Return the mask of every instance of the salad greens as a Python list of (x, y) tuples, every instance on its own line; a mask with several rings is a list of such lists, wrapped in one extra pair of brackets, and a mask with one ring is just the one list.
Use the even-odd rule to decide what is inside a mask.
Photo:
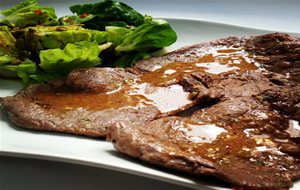
[(54, 8), (48, 7), (41, 7), (36, 0), (24, 0), (24, 1), (13, 7), (12, 8), (1, 11), (1, 14), (5, 16), (3, 20), (0, 23), (12, 27), (18, 27), (22, 28), (28, 26), (32, 26), (40, 24), (47, 25), (56, 25), (57, 23), (57, 19)]
[(22, 79), (26, 85), (31, 81), (44, 82), (54, 79), (66, 77), (69, 72), (74, 69), (99, 66), (122, 67), (128, 67), (132, 66), (139, 60), (150, 57), (159, 50), (174, 43), (177, 38), (176, 34), (167, 21), (159, 19), (155, 19), (150, 16), (145, 16), (124, 3), (113, 0), (105, 0), (97, 3), (87, 4), (73, 5), (69, 8), (74, 15), (66, 15), (57, 19), (54, 8), (40, 6), (36, 0), (26, 0), (13, 7), (0, 12), (4, 16), (0, 23), (0, 76), (16, 76)]
[(0, 26), (0, 65), (1, 65), (15, 61), (17, 59), (18, 55), (17, 48), (16, 50), (15, 43), (16, 41), (14, 37), (13, 37), (9, 28), (5, 26)]
[(90, 15), (94, 15), (88, 20), (83, 23), (89, 28), (103, 30), (105, 26), (137, 26), (141, 25), (144, 21), (144, 16), (132, 8), (125, 4), (120, 2), (107, 0), (97, 3), (93, 4), (75, 5), (71, 6), (70, 9), (72, 12), (83, 17)]
[[(31, 78), (32, 78), (31, 76), (37, 73), (37, 67), (36, 63), (28, 59), (25, 59), (24, 61), (19, 64), (11, 64), (1, 65), (0, 67), (0, 71), (4, 72), (6, 73), (2, 73), (3, 75), (11, 77), (16, 74), (22, 79), (24, 84), (26, 85), (29, 84)], [(42, 82), (41, 80), (40, 82)]]
[[(139, 51), (145, 51), (159, 49), (172, 44), (176, 39), (177, 38), (176, 34), (167, 22), (167, 21), (159, 19), (151, 19), (153, 18), (147, 16), (144, 23), (132, 30), (132, 32), (128, 33), (124, 38), (121, 44), (118, 45), (115, 49), (115, 50), (120, 52)], [(155, 34), (157, 35), (152, 35)]]
[(96, 41), (99, 45), (107, 42), (106, 32), (102, 31), (92, 30), (85, 29), (78, 25), (72, 25), (67, 27), (65, 26), (41, 26), (29, 27), (25, 28), (22, 32), (22, 38), (17, 39), (17, 42), (19, 49), (30, 51), (32, 53), (39, 53), (40, 50), (49, 49), (59, 48), (61, 49), (65, 47), (68, 43), (72, 43), (82, 41)]
[(99, 56), (100, 50), (96, 41), (92, 42), (86, 41), (79, 41), (81, 42), (69, 43), (62, 49), (58, 48), (54, 49), (42, 50), (40, 52), (40, 67), (47, 73), (54, 73), (59, 74), (63, 76), (68, 74), (72, 70), (78, 68), (92, 67), (100, 65), (101, 62)]

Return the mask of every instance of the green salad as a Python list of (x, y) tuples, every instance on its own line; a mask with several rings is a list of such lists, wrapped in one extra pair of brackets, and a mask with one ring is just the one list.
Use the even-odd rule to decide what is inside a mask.
[(25, 0), (15, 6), (0, 12), (3, 16), (0, 22), (0, 76), (13, 77), (20, 77), (26, 85), (33, 81), (38, 82), (45, 82), (49, 80), (56, 79), (65, 78), (71, 70), (80, 68), (97, 67), (131, 67), (139, 60), (150, 57), (159, 50), (174, 43), (177, 38), (176, 34), (167, 21), (160, 19), (155, 19), (150, 16), (143, 15), (124, 3), (112, 0), (106, 0), (92, 4), (83, 4), (70, 6), (71, 15), (67, 15), (59, 18), (57, 18), (54, 8), (41, 6), (36, 0)]

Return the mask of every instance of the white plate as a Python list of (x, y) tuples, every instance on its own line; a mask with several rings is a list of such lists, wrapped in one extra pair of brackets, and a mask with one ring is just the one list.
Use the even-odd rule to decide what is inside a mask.
[[(0, 112), (1, 119), (0, 122), (0, 155), (8, 155), (55, 160), (93, 166), (103, 168), (130, 173), (177, 184), (199, 189), (228, 189), (223, 184), (213, 178), (193, 178), (162, 169), (150, 166), (129, 158), (125, 157), (114, 150), (111, 144), (102, 140), (64, 134), (45, 132), (40, 132), (25, 130), (16, 127), (8, 121), (7, 117)], [(167, 19), (177, 32), (178, 36), (178, 41), (171, 48), (173, 49), (203, 41), (206, 41), (231, 35), (255, 35), (267, 33), (271, 31), (260, 30), (202, 21), (175, 19)], [(22, 88), (22, 84), (18, 81), (6, 80), (0, 79), (0, 97), (13, 95)], [(293, 189), (300, 189), (300, 183), (296, 182)], [(300, 34), (293, 34), (298, 36)]]

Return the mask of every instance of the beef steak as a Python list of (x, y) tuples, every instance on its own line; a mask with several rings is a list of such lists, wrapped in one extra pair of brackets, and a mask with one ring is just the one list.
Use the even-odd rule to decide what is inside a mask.
[[(110, 68), (94, 68), (96, 69), (77, 70), (69, 74), (68, 81), (52, 81), (47, 84), (41, 84), (31, 85), (16, 95), (11, 97), (6, 97), (1, 99), (1, 106), (12, 122), (21, 127), (30, 129), (52, 131), (62, 132), (97, 137), (105, 137), (107, 127), (118, 122), (128, 120), (137, 125), (141, 125), (145, 122), (151, 121), (164, 115), (174, 114), (197, 103), (189, 98), (189, 92), (185, 92), (182, 86), (176, 83), (160, 87), (153, 87), (145, 83), (133, 83), (127, 82), (138, 79), (139, 75), (118, 68), (114, 69)], [(173, 97), (174, 102), (169, 103), (165, 100)], [(180, 96), (172, 96), (177, 92)], [(161, 98), (161, 95), (165, 96), (165, 99)], [(96, 76), (90, 75), (92, 72)], [(210, 96), (208, 94), (203, 96)]]
[[(292, 182), (300, 178), (300, 169), (299, 160), (300, 150), (299, 143), (300, 131), (296, 121), (291, 119), (299, 120), (299, 82), (295, 74), (299, 65), (298, 50), (288, 50), (287, 44), (291, 47), (299, 47), (300, 39), (283, 34), (270, 34), (256, 37), (230, 38), (204, 44), (205, 47), (219, 43), (236, 47), (244, 46), (249, 53), (248, 57), (253, 57), (259, 70), (251, 69), (225, 72), (217, 74), (202, 71), (189, 73), (191, 77), (200, 82), (200, 86), (194, 85), (187, 89), (201, 96), (204, 92), (214, 98), (213, 104), (207, 104), (207, 102), (199, 101), (199, 105), (206, 103), (202, 109), (193, 113), (191, 117), (166, 117), (152, 121), (140, 127), (133, 126), (130, 122), (120, 122), (109, 127), (108, 139), (113, 142), (115, 148), (121, 152), (149, 163), (177, 170), (196, 175), (213, 175), (244, 189), (287, 189), (292, 186)], [(155, 68), (162, 62), (166, 65), (170, 62), (184, 62), (188, 65), (189, 59), (195, 60), (202, 52), (197, 49), (198, 44), (169, 54), (158, 59), (155, 66), (148, 66), (149, 60), (141, 61), (136, 67), (142, 70), (155, 72)], [(292, 67), (284, 69), (280, 63), (289, 61)], [(282, 59), (276, 62), (265, 62), (271, 60), (283, 53)], [(191, 56), (177, 55), (180, 51), (188, 51)], [(184, 80), (189, 84), (197, 84), (191, 80)], [(264, 54), (264, 43), (268, 51), (268, 53)], [(277, 46), (273, 49), (272, 53), (272, 46)]]
[(248, 189), (284, 189), (292, 186), (292, 181), (299, 178), (299, 163), (298, 158), (294, 157), (279, 150), (279, 144), (263, 136), (247, 133), (249, 131), (242, 129), (233, 129), (229, 127), (221, 127), (212, 123), (190, 120), (186, 118), (172, 117), (168, 117), (150, 122), (142, 127), (136, 128), (129, 123), (123, 122), (119, 123), (115, 126), (110, 128), (109, 138), (114, 144), (115, 148), (121, 152), (149, 163), (181, 171), (195, 175), (213, 175), (238, 186)]
[[(71, 72), (66, 81), (53, 81), (47, 84), (32, 85), (12, 97), (5, 97), (0, 99), (2, 109), (9, 117), (12, 122), (21, 127), (39, 130), (55, 131), (100, 137), (106, 136), (113, 142), (116, 149), (128, 155), (150, 163), (196, 175), (213, 175), (234, 185), (249, 189), (287, 189), (292, 186), (292, 182), (300, 177), (299, 159), (300, 147), (299, 113), (300, 91), (299, 81), (300, 55), (300, 39), (286, 34), (277, 33), (251, 37), (230, 37), (185, 47), (165, 55), (140, 61), (132, 68), (123, 69), (117, 68), (102, 68), (82, 69)], [(179, 113), (195, 105), (200, 109), (189, 116), (179, 117)]]

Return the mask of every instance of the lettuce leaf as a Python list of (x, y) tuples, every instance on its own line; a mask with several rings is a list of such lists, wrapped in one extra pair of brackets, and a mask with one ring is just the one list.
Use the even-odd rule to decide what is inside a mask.
[(145, 23), (137, 27), (131, 32), (126, 35), (123, 40), (121, 44), (116, 47), (115, 50), (120, 52), (139, 51), (151, 51), (162, 48), (168, 46), (172, 44), (177, 40), (177, 36), (175, 32), (168, 23), (167, 21), (159, 19), (154, 19), (149, 16), (145, 16)]
[(24, 0), (24, 1), (13, 7), (12, 8), (1, 11), (1, 14), (5, 16), (3, 20), (0, 23), (6, 25), (10, 27), (17, 27), (22, 28), (27, 26), (44, 25), (56, 25), (57, 23), (57, 16), (56, 16), (54, 8), (48, 7), (42, 7), (38, 4), (36, 0)]
[[(17, 65), (21, 63), (20, 56), (15, 46), (16, 39), (15, 39), (11, 33), (10, 29), (6, 26), (0, 26), (0, 74), (1, 76), (10, 77), (18, 77), (16, 66)], [(15, 67), (10, 68), (9, 65), (11, 65)]]
[(1, 56), (0, 60), (0, 65), (4, 63), (4, 60), (6, 60), (8, 61), (19, 56), (19, 54), (15, 46), (16, 39), (15, 39), (11, 33), (10, 29), (6, 26), (0, 26), (0, 56)]
[(28, 59), (25, 59), (21, 64), (15, 65), (10, 64), (4, 65), (0, 65), (0, 72), (2, 73), (6, 73), (7, 76), (10, 72), (13, 78), (16, 75), (22, 79), (24, 84), (26, 85), (30, 83), (29, 82), (31, 77), (31, 75), (36, 74), (37, 70), (37, 68), (36, 63)]
[(103, 30), (105, 26), (123, 26), (124, 24), (130, 26), (138, 26), (144, 22), (144, 16), (137, 11), (131, 7), (121, 2), (116, 1), (112, 0), (105, 0), (100, 2), (92, 4), (79, 4), (71, 6), (70, 10), (78, 15), (83, 16), (90, 14), (96, 16), (92, 19), (82, 23), (90, 28), (95, 29), (101, 29)]
[(96, 15), (91, 15), (91, 14), (89, 15), (88, 15), (84, 17), (76, 15), (71, 15), (63, 16), (58, 19), (59, 25), (65, 26), (72, 25), (79, 25), (84, 22), (86, 22), (94, 18), (95, 16)]
[(97, 41), (98, 44), (106, 43), (107, 39), (106, 32), (93, 30), (85, 29), (80, 26), (76, 25), (72, 25), (68, 26), (42, 26), (28, 27), (22, 30), (22, 36), (16, 40), (25, 42), (23, 47), (19, 47), (19, 49), (30, 51), (32, 55), (39, 54), (39, 51), (42, 50), (59, 48), (61, 49), (65, 47), (67, 43), (72, 43), (82, 41)]
[(1, 11), (1, 14), (5, 16), (7, 16), (18, 13), (19, 12), (28, 12), (32, 7), (37, 8), (35, 7), (39, 7), (39, 5), (37, 1), (35, 0), (25, 0), (21, 2), (15, 6), (11, 8)]
[(107, 40), (108, 42), (112, 42), (113, 45), (116, 46), (122, 43), (123, 40), (126, 34), (127, 34), (132, 31), (131, 30), (126, 28), (114, 26), (107, 26), (106, 25), (105, 30), (107, 34)]
[(97, 66), (101, 64), (101, 60), (98, 56), (101, 51), (96, 41), (92, 42), (86, 41), (79, 41), (81, 42), (69, 43), (67, 44), (64, 49), (55, 48), (55, 49), (41, 50), (39, 55), (40, 59), (40, 63), (39, 65), (45, 73), (54, 73), (62, 76), (66, 76), (70, 71), (74, 69), (92, 67)]
[(0, 66), (3, 65), (5, 65), (11, 63), (16, 60), (16, 58), (12, 56), (8, 55), (3, 54), (5, 55), (0, 55)]

